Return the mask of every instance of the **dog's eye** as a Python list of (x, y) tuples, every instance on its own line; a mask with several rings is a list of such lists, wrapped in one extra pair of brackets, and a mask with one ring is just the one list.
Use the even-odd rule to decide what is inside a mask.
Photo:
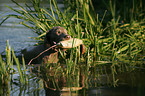
[(58, 34), (60, 34), (60, 31), (58, 31)]
[(57, 34), (60, 35), (62, 33), (59, 31), (57, 31)]

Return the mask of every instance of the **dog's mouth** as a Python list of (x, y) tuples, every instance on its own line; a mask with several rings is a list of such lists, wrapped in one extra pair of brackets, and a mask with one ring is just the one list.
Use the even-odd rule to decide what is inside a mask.
[(53, 45), (55, 45), (61, 41), (69, 40), (71, 37), (72, 36), (66, 35), (65, 36), (61, 37), (63, 36), (58, 37), (56, 40), (52, 41)]

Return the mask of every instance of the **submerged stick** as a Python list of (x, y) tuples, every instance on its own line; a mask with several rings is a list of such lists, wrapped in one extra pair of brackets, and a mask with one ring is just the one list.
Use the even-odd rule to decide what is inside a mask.
[(52, 48), (57, 46), (59, 44), (55, 44), (57, 45), (54, 45), (43, 51), (38, 55), (30, 60), (28, 64), (29, 66), (33, 60), (36, 59), (41, 55)]

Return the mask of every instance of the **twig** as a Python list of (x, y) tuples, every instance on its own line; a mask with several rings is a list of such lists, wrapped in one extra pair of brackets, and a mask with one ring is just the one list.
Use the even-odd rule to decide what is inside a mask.
[(30, 60), (28, 64), (29, 66), (33, 60), (37, 58), (44, 53), (54, 47), (58, 45), (57, 43), (56, 45), (54, 45), (43, 51), (38, 55)]

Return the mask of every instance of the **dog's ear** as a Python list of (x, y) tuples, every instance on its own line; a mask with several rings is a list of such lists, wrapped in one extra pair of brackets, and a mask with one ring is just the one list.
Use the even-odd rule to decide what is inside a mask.
[(44, 46), (49, 47), (50, 47), (51, 40), (50, 39), (50, 32), (49, 29), (46, 33), (44, 40)]

